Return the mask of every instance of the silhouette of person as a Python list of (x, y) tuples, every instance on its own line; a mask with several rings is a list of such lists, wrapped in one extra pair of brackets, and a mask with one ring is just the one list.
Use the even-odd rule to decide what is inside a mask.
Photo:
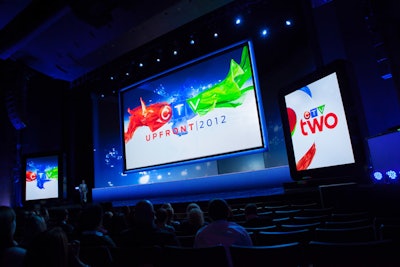
[(80, 199), (82, 203), (86, 203), (87, 201), (88, 186), (87, 185), (85, 182), (84, 178), (79, 186), (80, 198)]

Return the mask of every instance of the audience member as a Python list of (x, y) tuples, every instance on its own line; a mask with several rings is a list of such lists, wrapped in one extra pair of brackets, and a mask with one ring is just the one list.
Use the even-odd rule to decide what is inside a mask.
[(197, 247), (206, 247), (218, 245), (222, 245), (228, 247), (231, 245), (237, 245), (252, 246), (252, 240), (250, 236), (244, 227), (232, 221), (228, 220), (231, 213), (230, 208), (226, 201), (222, 199), (213, 199), (209, 201), (208, 210), (208, 214), (211, 220), (209, 224), (200, 229), (196, 234), (194, 246)]
[(25, 257), (26, 251), (25, 249), (20, 247), (16, 241), (14, 240), (14, 236), (16, 228), (16, 216), (15, 212), (11, 207), (5, 206), (0, 206), (0, 266), (5, 267), (19, 267), (23, 266), (23, 262)]
[(156, 224), (158, 228), (166, 230), (171, 232), (175, 232), (175, 228), (167, 223), (168, 218), (168, 214), (167, 210), (163, 208), (159, 208), (156, 212)]
[(49, 226), (50, 217), (49, 212), (47, 207), (43, 206), (42, 205), (38, 211), (38, 215), (42, 217), (47, 226)]
[(260, 216), (258, 213), (257, 205), (254, 203), (248, 203), (245, 207), (244, 211), (245, 217), (245, 222), (241, 223), (242, 226), (247, 227), (260, 227), (270, 225), (272, 225), (272, 217), (268, 216)]
[(172, 226), (176, 229), (178, 229), (180, 225), (180, 222), (176, 220), (175, 219), (175, 213), (174, 208), (173, 208), (171, 203), (165, 203), (161, 205), (161, 208), (163, 208), (167, 210), (168, 214), (167, 224)]
[(82, 247), (84, 246), (88, 247), (93, 246), (97, 246), (116, 247), (114, 240), (108, 235), (106, 230), (104, 230), (102, 223), (104, 214), (101, 206), (94, 204), (88, 204), (83, 208), (79, 218), (78, 224), (78, 228), (77, 239), (79, 240)]
[(207, 224), (204, 218), (204, 214), (199, 205), (195, 203), (189, 203), (186, 209), (186, 219), (182, 221), (180, 227), (180, 231), (182, 235), (195, 235), (200, 228)]
[(155, 213), (153, 205), (150, 200), (141, 200), (136, 204), (134, 212), (134, 220), (133, 224), (129, 229), (122, 231), (120, 236), (121, 246), (126, 247), (145, 247), (156, 246), (175, 245), (179, 245), (177, 238), (175, 233), (162, 229), (158, 228), (155, 223)]
[(119, 244), (120, 233), (125, 230), (129, 228), (129, 223), (128, 219), (125, 215), (120, 209), (109, 206), (108, 208), (104, 206), (102, 207), (106, 209), (105, 210), (103, 218), (103, 231), (105, 230), (108, 232), (103, 232), (108, 235), (113, 239), (116, 244)]
[(62, 209), (56, 209), (54, 212), (55, 222), (55, 226), (57, 227), (61, 227), (67, 235), (69, 241), (71, 241), (73, 239), (73, 235), (75, 230), (75, 228), (73, 224), (69, 222), (69, 213), (68, 209), (64, 208)]
[(24, 228), (22, 240), (20, 242), (20, 246), (24, 248), (27, 248), (35, 237), (39, 235), (41, 233), (47, 230), (47, 225), (43, 217), (32, 212), (28, 212), (26, 215), (24, 223)]
[(83, 267), (88, 266), (82, 262), (79, 258), (79, 249), (70, 249), (67, 236), (65, 232), (59, 227), (54, 227), (41, 233), (34, 238), (27, 249), (24, 265), (26, 267)]

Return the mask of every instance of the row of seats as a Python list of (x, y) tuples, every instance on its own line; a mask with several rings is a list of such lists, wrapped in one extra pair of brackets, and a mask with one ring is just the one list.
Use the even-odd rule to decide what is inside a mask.
[[(389, 240), (381, 240), (377, 241), (336, 243), (332, 242), (312, 241), (308, 242), (305, 246), (299, 242), (284, 243), (279, 245), (261, 246), (232, 246), (227, 250), (221, 246), (217, 246), (205, 248), (173, 247), (174, 246), (143, 248), (113, 248), (106, 252), (107, 248), (93, 248), (91, 252), (98, 261), (86, 261), (93, 267), (168, 267), (172, 266), (177, 267), (227, 267), (231, 266), (236, 267), (255, 267), (268, 266), (291, 267), (335, 267), (340, 266), (345, 267), (349, 266), (366, 267), (387, 267), (398, 266), (396, 253), (393, 253), (393, 243)], [(83, 252), (82, 258), (85, 260), (89, 257), (87, 248)], [(100, 255), (108, 252), (110, 256), (109, 260), (105, 260)]]

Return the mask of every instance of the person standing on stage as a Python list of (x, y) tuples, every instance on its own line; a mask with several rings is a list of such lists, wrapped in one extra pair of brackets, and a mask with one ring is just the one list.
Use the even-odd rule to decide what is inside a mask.
[(81, 184), (79, 186), (80, 198), (82, 203), (86, 203), (87, 202), (87, 198), (88, 188), (87, 184), (86, 184), (84, 179), (83, 179)]

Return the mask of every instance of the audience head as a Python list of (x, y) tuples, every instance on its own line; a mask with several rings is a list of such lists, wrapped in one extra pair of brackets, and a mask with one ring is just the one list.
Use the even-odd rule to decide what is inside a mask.
[(91, 204), (84, 207), (82, 211), (79, 218), (79, 226), (81, 231), (92, 230), (100, 230), (98, 229), (102, 226), (103, 220), (103, 209), (101, 205), (95, 204)]
[(0, 206), (0, 249), (12, 246), (14, 245), (14, 236), (16, 229), (16, 216), (15, 212), (11, 207), (5, 206)]
[(152, 225), (154, 222), (155, 217), (155, 213), (153, 205), (149, 200), (141, 200), (136, 204), (134, 213), (135, 223), (145, 225)]
[(193, 208), (201, 209), (199, 205), (196, 203), (189, 203), (186, 208), (186, 214), (189, 214), (190, 210), (195, 209)]
[(56, 220), (58, 223), (63, 222), (64, 222), (68, 221), (69, 217), (69, 213), (68, 209), (56, 209), (54, 212), (54, 216)]
[(38, 215), (39, 215), (43, 218), (46, 223), (49, 223), (47, 222), (51, 219), (50, 218), (49, 212), (47, 207), (42, 206), (38, 211)]
[(209, 201), (208, 208), (208, 212), (209, 216), (213, 221), (220, 220), (226, 220), (230, 217), (231, 213), (230, 207), (227, 202), (223, 199), (216, 198)]
[(205, 222), (204, 217), (203, 211), (199, 208), (191, 208), (188, 214), (188, 219), (190, 224), (197, 226), (203, 226)]
[(25, 219), (23, 238), (21, 242), (21, 246), (26, 247), (31, 243), (34, 238), (43, 232), (47, 230), (47, 225), (43, 217), (34, 213), (29, 213)]
[(167, 210), (163, 208), (159, 208), (158, 210), (157, 208), (156, 215), (156, 219), (158, 223), (166, 223), (168, 218), (168, 214)]
[(252, 203), (248, 203), (245, 207), (245, 208), (244, 212), (246, 216), (248, 216), (257, 215), (258, 213), (257, 207), (256, 204)]
[(174, 216), (174, 210), (171, 204), (172, 203), (166, 203), (162, 204), (161, 208), (163, 208), (167, 210), (168, 216), (168, 221), (172, 221)]

